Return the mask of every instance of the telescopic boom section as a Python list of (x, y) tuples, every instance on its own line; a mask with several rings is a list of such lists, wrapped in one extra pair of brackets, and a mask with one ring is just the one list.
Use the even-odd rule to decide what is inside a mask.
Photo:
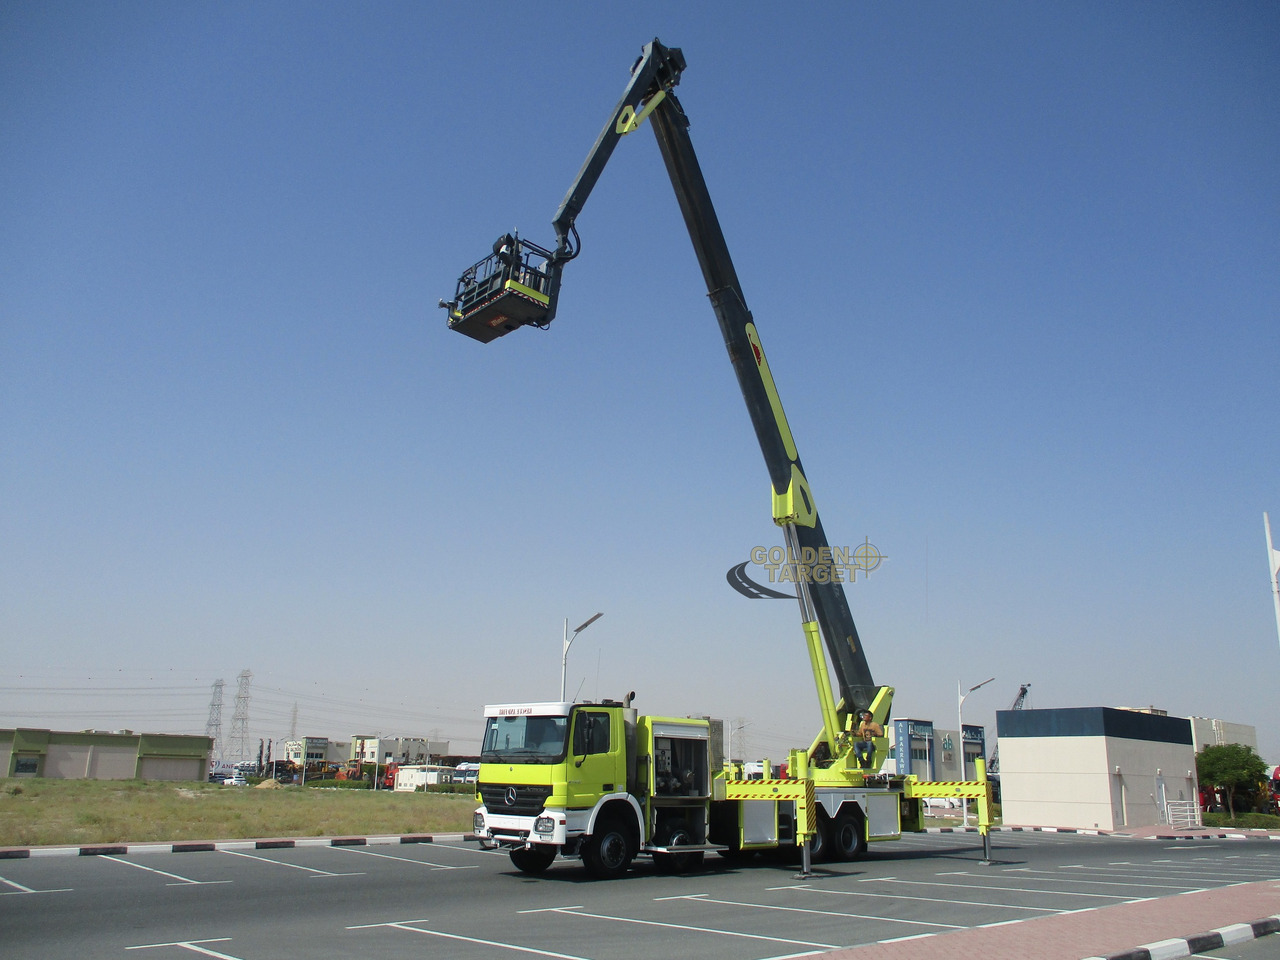
[[(556, 247), (549, 252), (513, 237), (500, 238), (494, 254), (505, 239), (514, 242), (517, 263), (527, 247), (546, 258), (531, 284), (512, 285), (504, 272), (477, 296), (478, 282), (464, 274), (454, 301), (447, 303), (450, 327), (486, 343), (522, 325), (545, 326), (554, 316), (563, 266), (577, 255), (575, 222), (619, 140), (650, 118), (770, 475), (775, 522), (794, 531), (787, 539), (804, 556), (829, 556), (829, 546), (753, 320), (745, 300), (688, 132), (688, 119), (673, 92), (686, 64), (679, 48), (666, 48), (656, 39), (644, 47), (627, 87), (555, 215)], [(846, 712), (870, 706), (879, 689), (871, 676), (841, 582), (797, 583), (806, 617), (815, 616), (835, 672), (836, 684)], [(543, 304), (541, 312), (530, 309), (531, 292)], [(481, 275), (493, 256), (469, 269)]]
[[(651, 122), (706, 283), (707, 289), (769, 472), (773, 490), (775, 522), (793, 525), (801, 552), (819, 557), (829, 546), (751, 314), (747, 305), (688, 132), (689, 122), (674, 94), (670, 95), (653, 111)], [(809, 582), (807, 586), (847, 710), (869, 707), (878, 689), (871, 675), (841, 582)]]

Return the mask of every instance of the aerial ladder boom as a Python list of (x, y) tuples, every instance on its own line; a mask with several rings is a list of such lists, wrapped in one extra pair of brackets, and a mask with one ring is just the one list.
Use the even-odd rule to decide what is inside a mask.
[[(689, 122), (674, 92), (686, 63), (680, 49), (664, 47), (657, 39), (645, 45), (627, 86), (555, 215), (556, 246), (550, 251), (510, 234), (498, 239), (492, 255), (469, 268), (459, 281), (455, 300), (440, 303), (449, 310), (449, 327), (486, 343), (526, 324), (545, 328), (555, 316), (562, 269), (581, 249), (575, 222), (619, 140), (649, 119), (670, 178), (770, 476), (774, 521), (783, 528), (792, 562), (797, 565), (797, 591), (823, 714), (825, 739), (834, 757), (854, 711), (874, 707), (881, 725), (887, 720), (891, 692), (874, 683), (841, 583), (806, 576), (804, 558), (830, 557), (830, 547), (769, 367), (689, 136)], [(834, 702), (821, 642), (829, 655), (840, 702)]]

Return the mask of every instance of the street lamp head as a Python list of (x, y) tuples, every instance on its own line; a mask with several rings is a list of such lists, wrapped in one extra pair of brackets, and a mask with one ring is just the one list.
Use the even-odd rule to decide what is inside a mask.
[(598, 612), (577, 627), (572, 631), (576, 634), (586, 629), (590, 625), (598, 619), (603, 616), (603, 612)]
[(603, 612), (598, 612), (573, 630), (571, 635), (568, 629), (568, 618), (564, 622), (565, 626), (563, 639), (562, 658), (561, 684), (560, 699), (564, 702), (566, 694), (567, 668), (567, 656), (570, 646), (578, 634), (584, 630), (598, 619), (603, 616)]

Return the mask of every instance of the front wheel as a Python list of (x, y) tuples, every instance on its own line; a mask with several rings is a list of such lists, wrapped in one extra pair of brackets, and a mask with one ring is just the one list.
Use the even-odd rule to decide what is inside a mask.
[(530, 848), (514, 849), (510, 851), (510, 858), (514, 866), (523, 873), (531, 875), (537, 875), (546, 871), (554, 861), (557, 854), (556, 848), (552, 846), (541, 845)]
[(634, 856), (634, 849), (630, 832), (619, 818), (611, 817), (599, 821), (593, 834), (584, 841), (581, 855), (587, 872), (597, 879), (615, 879), (625, 874)]

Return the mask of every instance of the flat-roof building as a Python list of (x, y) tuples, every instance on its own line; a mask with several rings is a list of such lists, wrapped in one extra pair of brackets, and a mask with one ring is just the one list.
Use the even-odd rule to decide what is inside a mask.
[(1197, 785), (1191, 720), (1105, 706), (1039, 710), (999, 711), (996, 716), (999, 741), (1002, 812), (1004, 824), (1109, 829), (1167, 823), (1167, 802), (1197, 800)]
[(7, 777), (40, 777), (62, 779), (201, 781), (206, 779), (213, 739), (207, 736), (136, 733), (127, 730), (111, 732), (91, 730), (76, 732), (51, 731), (47, 729), (17, 728), (0, 730), (0, 774)]

